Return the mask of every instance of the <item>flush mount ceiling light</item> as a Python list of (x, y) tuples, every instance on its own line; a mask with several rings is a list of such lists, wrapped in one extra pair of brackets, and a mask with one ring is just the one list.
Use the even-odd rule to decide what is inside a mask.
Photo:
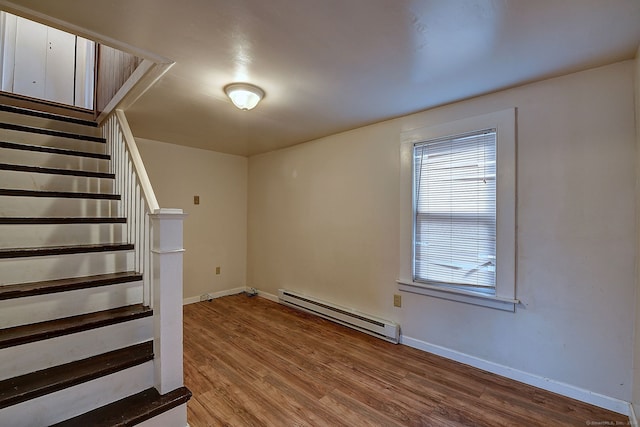
[(264, 91), (259, 87), (246, 83), (233, 83), (224, 87), (225, 92), (236, 107), (242, 110), (252, 110), (265, 95)]

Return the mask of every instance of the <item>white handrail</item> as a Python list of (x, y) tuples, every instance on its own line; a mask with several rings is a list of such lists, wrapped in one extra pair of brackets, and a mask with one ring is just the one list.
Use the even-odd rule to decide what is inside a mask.
[(125, 115), (123, 111), (119, 109), (116, 112), (116, 117), (125, 142), (127, 147), (142, 189), (150, 213), (154, 213), (159, 210), (159, 206), (148, 176), (134, 138)]

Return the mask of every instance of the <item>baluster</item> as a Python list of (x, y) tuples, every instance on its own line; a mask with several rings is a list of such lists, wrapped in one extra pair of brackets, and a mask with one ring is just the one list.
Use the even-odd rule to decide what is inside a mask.
[(140, 186), (138, 181), (136, 178), (135, 187), (135, 195), (134, 199), (135, 203), (135, 207), (133, 215), (136, 219), (135, 234), (135, 252), (136, 271), (141, 272), (142, 268), (141, 263), (140, 252), (141, 248), (140, 247), (141, 243), (140, 234), (140, 219), (139, 215), (140, 205)]
[(137, 254), (139, 266), (139, 271), (144, 274), (144, 252), (146, 248), (146, 243), (144, 240), (144, 198), (141, 187), (138, 181), (138, 205), (136, 214), (137, 218)]
[[(124, 200), (125, 206), (125, 211), (128, 218), (131, 218), (130, 202), (131, 192), (131, 163), (127, 156), (125, 164), (124, 172), (125, 188)], [(132, 238), (132, 231), (136, 224), (132, 223), (132, 227), (128, 231), (128, 242), (131, 242)]]
[[(117, 145), (117, 154), (116, 156), (117, 160), (116, 169), (116, 173), (118, 184), (118, 190), (121, 197), (124, 193), (124, 187), (123, 170), (124, 164), (123, 160), (124, 152), (123, 154), (122, 134), (118, 129), (116, 141)], [(122, 201), (118, 204), (119, 208), (118, 211), (120, 216), (125, 216), (124, 205), (124, 200), (120, 200)]]
[(153, 287), (150, 285), (153, 283), (151, 278), (153, 271), (151, 245), (152, 239), (152, 230), (149, 216), (145, 212), (144, 219), (144, 228), (145, 234), (144, 241), (146, 242), (145, 255), (145, 273), (143, 277), (143, 291), (146, 304), (152, 308), (153, 308)]

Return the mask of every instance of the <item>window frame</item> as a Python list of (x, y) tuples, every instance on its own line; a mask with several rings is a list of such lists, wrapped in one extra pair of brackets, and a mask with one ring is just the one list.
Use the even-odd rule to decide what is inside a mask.
[[(516, 108), (512, 108), (437, 125), (419, 127), (401, 132), (401, 136), (400, 243), (400, 265), (398, 282), (399, 290), (414, 293), (513, 312), (519, 302), (516, 298)], [(414, 145), (426, 141), (473, 132), (494, 127), (496, 131), (496, 269), (495, 294), (449, 286), (422, 283), (413, 281), (415, 211), (414, 188)]]

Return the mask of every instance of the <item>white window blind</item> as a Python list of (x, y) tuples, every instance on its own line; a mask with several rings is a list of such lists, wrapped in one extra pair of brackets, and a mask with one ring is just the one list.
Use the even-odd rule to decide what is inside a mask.
[(488, 129), (477, 132), (421, 142), (414, 145), (414, 222), (414, 258), (413, 269), (414, 281), (433, 285), (461, 287), (491, 293), (495, 291), (496, 253), (496, 129)]

